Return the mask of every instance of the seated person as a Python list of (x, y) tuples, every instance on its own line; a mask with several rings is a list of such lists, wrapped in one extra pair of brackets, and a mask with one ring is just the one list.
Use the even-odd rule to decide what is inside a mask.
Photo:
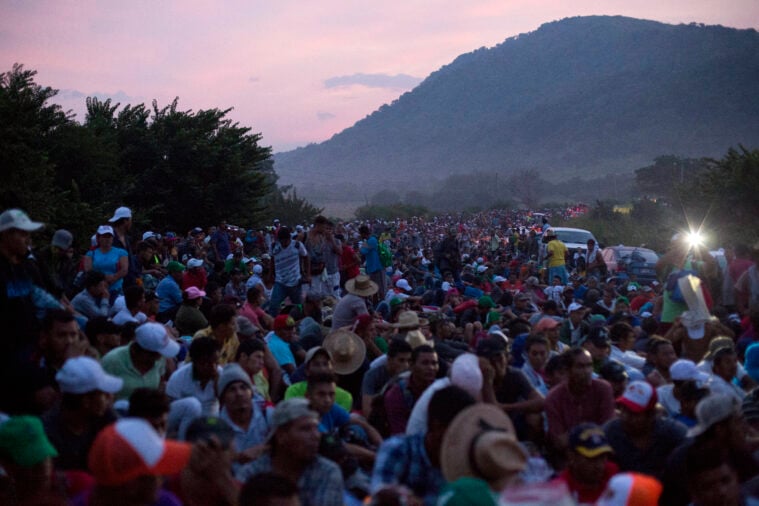
[[(320, 433), (325, 434), (339, 433), (343, 429), (352, 424), (359, 426), (366, 434), (368, 439), (366, 447), (370, 444), (377, 448), (382, 442), (382, 436), (359, 415), (350, 413), (335, 403), (336, 378), (334, 374), (329, 371), (310, 375), (307, 384), (306, 398), (310, 401), (311, 407), (320, 414), (319, 427)], [(361, 462), (370, 464), (374, 462), (375, 452), (362, 445), (352, 444), (346, 444), (349, 453), (357, 458)]]
[[(312, 374), (327, 373), (334, 373), (333, 364), (332, 359), (328, 351), (320, 347), (316, 347), (309, 350), (306, 356), (305, 367), (305, 375), (308, 379)], [(336, 387), (335, 399), (335, 403), (346, 411), (352, 410), (352, 397), (350, 393), (340, 387)], [(306, 397), (307, 381), (301, 381), (288, 387), (285, 393), (285, 399), (297, 397)]]

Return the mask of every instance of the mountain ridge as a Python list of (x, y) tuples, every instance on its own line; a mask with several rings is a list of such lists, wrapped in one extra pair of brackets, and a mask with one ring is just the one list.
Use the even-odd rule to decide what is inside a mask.
[(759, 79), (759, 35), (753, 28), (744, 30), (699, 24), (675, 25), (618, 16), (585, 16), (548, 22), (534, 31), (507, 38), (498, 45), (465, 53), (432, 73), (413, 89), (323, 142), (275, 155), (275, 169), (284, 183), (295, 183), (304, 196), (333, 198), (351, 188), (388, 183), (423, 187), (426, 182), (456, 173), (487, 170), (512, 171), (530, 168), (557, 179), (630, 171), (648, 164), (654, 157), (668, 153), (694, 157), (722, 155), (732, 144), (759, 145), (759, 101), (754, 90)]

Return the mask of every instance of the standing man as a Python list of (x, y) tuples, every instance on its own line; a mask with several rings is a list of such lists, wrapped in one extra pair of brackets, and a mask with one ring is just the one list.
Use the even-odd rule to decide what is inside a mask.
[(214, 261), (219, 262), (225, 262), (228, 256), (231, 252), (231, 247), (229, 233), (228, 235), (226, 221), (222, 220), (217, 228), (211, 236), (210, 240), (211, 250), (214, 256)]
[(377, 298), (383, 301), (387, 288), (387, 278), (385, 270), (380, 260), (378, 239), (370, 231), (368, 225), (361, 225), (359, 232), (364, 243), (360, 249), (361, 254), (365, 257), (365, 270), (372, 280), (378, 286)]
[(128, 256), (128, 271), (124, 279), (124, 288), (135, 285), (140, 269), (138, 265), (138, 260), (134, 254), (129, 236), (129, 232), (132, 226), (132, 211), (127, 207), (119, 207), (114, 214), (109, 220), (114, 232), (113, 247), (122, 249), (126, 251)]
[(547, 242), (546, 251), (546, 257), (548, 265), (548, 279), (553, 279), (555, 275), (560, 277), (562, 285), (566, 285), (568, 281), (568, 277), (566, 267), (566, 258), (568, 250), (565, 244), (557, 238), (556, 233), (551, 227), (543, 234)]
[(275, 274), (275, 281), (271, 296), (269, 311), (272, 316), (277, 316), (279, 312), (281, 303), (288, 297), (293, 304), (301, 304), (301, 279), (306, 283), (311, 283), (311, 269), (309, 255), (303, 244), (299, 241), (292, 241), (290, 229), (282, 226), (277, 234), (277, 242), (272, 246), (273, 267)]

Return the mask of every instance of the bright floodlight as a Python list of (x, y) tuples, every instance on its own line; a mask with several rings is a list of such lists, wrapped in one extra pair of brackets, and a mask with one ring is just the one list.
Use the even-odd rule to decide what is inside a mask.
[(696, 231), (691, 231), (686, 235), (686, 239), (691, 248), (698, 247), (704, 244), (704, 237), (700, 232)]

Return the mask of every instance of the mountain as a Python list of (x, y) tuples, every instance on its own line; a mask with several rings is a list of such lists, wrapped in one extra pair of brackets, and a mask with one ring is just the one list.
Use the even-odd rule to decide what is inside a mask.
[(461, 56), (427, 77), (419, 86), (326, 141), (275, 155), (275, 168), (283, 183), (294, 183), (303, 195), (321, 203), (342, 199), (360, 200), (384, 187), (423, 190), (434, 182), (452, 174), (496, 170), (504, 174), (532, 168), (553, 181), (633, 171), (665, 153), (688, 157), (721, 157), (731, 145), (759, 146), (759, 35), (756, 31), (695, 24), (673, 25), (622, 17), (593, 16), (571, 18), (545, 24), (533, 32), (513, 37), (492, 48), (481, 48)]

